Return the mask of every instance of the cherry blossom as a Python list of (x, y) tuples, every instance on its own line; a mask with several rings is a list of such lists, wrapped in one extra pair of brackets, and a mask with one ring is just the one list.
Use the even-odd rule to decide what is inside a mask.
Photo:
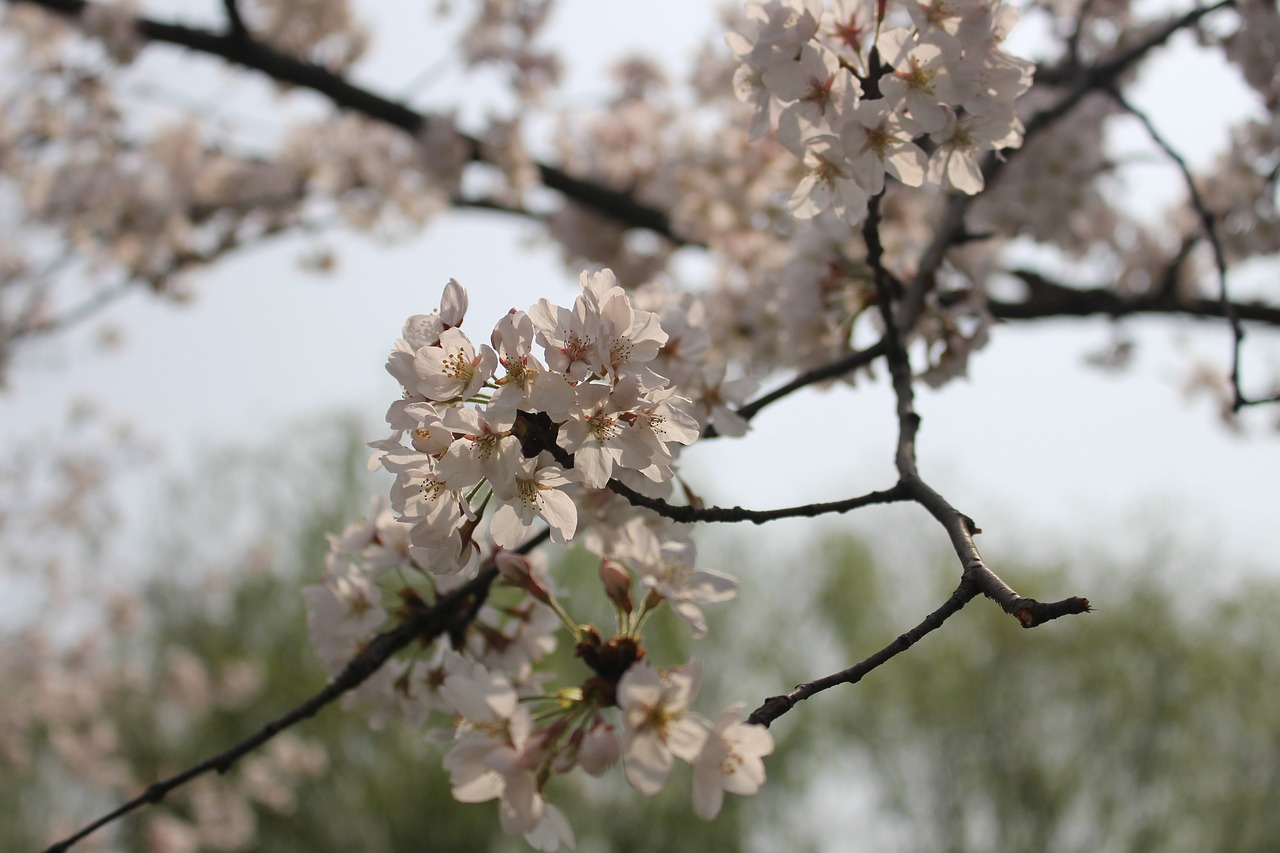
[(570, 482), (561, 468), (554, 464), (541, 465), (537, 459), (526, 458), (520, 461), (510, 482), (494, 482), (494, 496), (501, 502), (493, 517), (491, 533), (497, 545), (510, 548), (518, 546), (531, 527), (535, 518), (541, 518), (549, 525), (554, 540), (563, 543), (573, 538), (577, 525), (577, 511), (573, 500), (560, 488)]
[(618, 684), (617, 701), (623, 715), (623, 755), (628, 783), (645, 795), (655, 795), (664, 786), (673, 766), (673, 757), (692, 762), (707, 739), (707, 723), (688, 713), (688, 706), (699, 687), (701, 672), (696, 661), (684, 667), (672, 670), (663, 675), (645, 664), (631, 666)]
[(766, 779), (763, 757), (772, 753), (774, 748), (773, 737), (766, 727), (741, 722), (742, 705), (734, 705), (720, 713), (713, 722), (704, 746), (693, 761), (693, 785), (692, 794), (695, 813), (704, 820), (713, 820), (718, 814), (722, 804), (724, 791), (741, 795), (751, 795), (757, 792)]
[(497, 365), (497, 356), (489, 346), (483, 344), (478, 353), (466, 335), (460, 329), (450, 328), (441, 332), (439, 346), (424, 346), (415, 352), (415, 369), (418, 376), (417, 391), (432, 400), (445, 402), (470, 398), (491, 376)]
[(805, 175), (788, 202), (788, 208), (796, 218), (809, 219), (829, 208), (842, 217), (852, 222), (857, 222), (864, 218), (869, 194), (856, 180), (839, 137), (824, 134), (810, 140), (804, 154)]

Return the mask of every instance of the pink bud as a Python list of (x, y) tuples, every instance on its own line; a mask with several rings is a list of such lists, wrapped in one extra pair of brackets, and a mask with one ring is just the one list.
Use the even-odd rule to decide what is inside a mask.
[(599, 777), (618, 761), (621, 755), (621, 744), (613, 727), (598, 720), (596, 725), (583, 737), (578, 757), (579, 763), (588, 774)]
[(610, 600), (624, 613), (632, 613), (633, 605), (630, 595), (632, 580), (630, 574), (621, 563), (611, 558), (604, 557), (599, 567), (599, 574), (605, 588), (606, 593)]
[(540, 581), (534, 576), (531, 562), (523, 555), (511, 551), (501, 550), (495, 555), (495, 563), (500, 573), (511, 585), (524, 590), (534, 598), (544, 603), (550, 604), (550, 595)]

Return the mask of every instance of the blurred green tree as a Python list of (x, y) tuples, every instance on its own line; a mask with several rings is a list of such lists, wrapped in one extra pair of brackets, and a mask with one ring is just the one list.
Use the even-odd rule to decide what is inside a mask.
[[(819, 696), (774, 726), (780, 749), (768, 760), (769, 782), (759, 798), (729, 800), (719, 821), (705, 824), (692, 815), (687, 777), (647, 801), (633, 796), (616, 773), (602, 780), (556, 780), (555, 801), (572, 814), (581, 851), (833, 849), (859, 851), (1257, 851), (1280, 837), (1280, 665), (1273, 652), (1280, 644), (1280, 582), (1257, 577), (1216, 598), (1168, 580), (1176, 565), (1109, 573), (1105, 604), (1090, 619), (1023, 632), (995, 608), (967, 608), (940, 634), (854, 687)], [(75, 723), (20, 729), (27, 742), (0, 752), (0, 849), (37, 849), (59, 829), (99, 813), (148, 782), (213, 755), (317, 691), (324, 677), (308, 643), (299, 585), (319, 573), (326, 532), (337, 529), (363, 495), (358, 430), (338, 426), (291, 451), (221, 455), (166, 497), (142, 627), (114, 641), (93, 666), (98, 696)], [(524, 842), (501, 835), (494, 807), (454, 803), (434, 745), (422, 730), (402, 725), (374, 732), (357, 716), (331, 709), (219, 778), (206, 779), (98, 835), (96, 850), (327, 851), (520, 850)], [(753, 615), (750, 604), (767, 598), (764, 569), (722, 541), (718, 563), (741, 566), (743, 606), (732, 621), (711, 616), (718, 646), (692, 650), (704, 658), (710, 705), (759, 697), (880, 648), (943, 592), (951, 571), (946, 558), (934, 579), (890, 577), (858, 538), (832, 534), (803, 558), (825, 580), (768, 591), (769, 603), (794, 615), (786, 624)], [(583, 552), (562, 553), (556, 572), (570, 587), (594, 583), (595, 566)], [(1067, 568), (1017, 567), (1029, 589), (1060, 587)], [(654, 647), (684, 660), (689, 641), (673, 620)], [(253, 530), (207, 512), (228, 505), (259, 521)], [(9, 702), (39, 694), (11, 682)], [(68, 756), (76, 756), (105, 772), (85, 773)], [(3, 659), (16, 660), (13, 636)]]

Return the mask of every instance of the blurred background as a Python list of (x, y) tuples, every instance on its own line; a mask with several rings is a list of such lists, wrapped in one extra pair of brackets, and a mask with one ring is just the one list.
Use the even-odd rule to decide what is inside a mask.
[[(917, 648), (853, 688), (824, 693), (777, 722), (767, 787), (706, 825), (690, 814), (687, 775), (651, 801), (633, 795), (618, 775), (552, 791), (587, 851), (671, 849), (913, 851), (1263, 851), (1280, 836), (1280, 706), (1274, 541), (1280, 462), (1273, 409), (1224, 424), (1210, 395), (1195, 395), (1197, 371), (1224, 371), (1231, 338), (1222, 324), (1165, 320), (1048, 323), (996, 329), (965, 380), (922, 394), (921, 470), (934, 487), (980, 524), (987, 560), (1024, 595), (1089, 597), (1098, 612), (1026, 632), (994, 608), (977, 601)], [(127, 296), (94, 318), (18, 352), (0, 401), (0, 680), (0, 850), (36, 850), (136, 793), (148, 781), (203, 759), (313, 694), (324, 678), (307, 641), (299, 588), (319, 576), (326, 534), (359, 516), (390, 483), (365, 472), (363, 442), (383, 436), (382, 414), (399, 391), (381, 367), (405, 317), (433, 310), (449, 277), (468, 287), (475, 329), (543, 296), (563, 304), (577, 292), (576, 276), (529, 227), (494, 214), (462, 210), (407, 240), (331, 228), (256, 247), (191, 277), (187, 304)], [(846, 519), (705, 531), (698, 543), (704, 564), (738, 574), (744, 589), (704, 644), (685, 648), (671, 625), (672, 652), (704, 659), (706, 707), (759, 700), (867, 656), (933, 609), (955, 584), (944, 533), (915, 507), (872, 508)], [(331, 708), (247, 762), (228, 779), (205, 779), (77, 849), (146, 851), (519, 850), (524, 844), (501, 837), (492, 807), (453, 804), (435, 746), (414, 728), (372, 732), (360, 716)], [(707, 442), (684, 456), (684, 475), (709, 502), (762, 508), (845, 497), (892, 484), (893, 402), (883, 381), (805, 393), (760, 415), (746, 440)], [(645, 50), (681, 79), (700, 44), (721, 45), (715, 4), (666, 1), (633, 7), (565, 1), (548, 30), (567, 66), (557, 108), (596, 108), (608, 98), (608, 69), (631, 50)], [(129, 72), (136, 105), (153, 122), (206, 114), (250, 149), (321, 106), (306, 96), (278, 100), (265, 85), (159, 50)], [(353, 72), (358, 82), (425, 108), (501, 108), (501, 86), (461, 75), (451, 32), (425, 13), (370, 8), (373, 48)], [(1177, 94), (1219, 72), (1183, 43), (1155, 60), (1133, 96), (1174, 130), (1186, 118)], [(1225, 78), (1182, 138), (1192, 163), (1208, 163), (1224, 143), (1227, 120), (1257, 108)], [(219, 3), (146, 3), (148, 11), (198, 24), (219, 21)], [(1156, 165), (1119, 190), (1154, 204), (1177, 179)], [(581, 554), (559, 553), (557, 573), (594, 575)], [(1251, 364), (1274, 368), (1277, 349), (1259, 333)], [(1133, 349), (1126, 370), (1106, 366), (1118, 341)], [(333, 255), (325, 274), (302, 262)], [(699, 259), (678, 263), (696, 281)], [(1138, 143), (1118, 133), (1117, 152)]]

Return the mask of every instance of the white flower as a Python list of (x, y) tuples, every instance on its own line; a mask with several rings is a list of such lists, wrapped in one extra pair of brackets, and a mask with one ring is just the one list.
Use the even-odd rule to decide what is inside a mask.
[(496, 412), (523, 410), (546, 412), (553, 420), (560, 421), (566, 419), (574, 401), (573, 387), (562, 374), (547, 370), (530, 351), (535, 335), (533, 321), (526, 313), (513, 309), (496, 324), (490, 340), (507, 374), (498, 381), (499, 389), (490, 402), (489, 411)]
[(836, 132), (843, 121), (842, 115), (855, 107), (862, 95), (860, 84), (850, 72), (842, 68), (835, 53), (825, 48), (806, 45), (797, 61), (777, 64), (764, 73), (763, 82), (781, 101), (789, 102), (778, 117), (778, 139), (797, 156), (803, 156), (807, 139), (821, 134)]
[(924, 179), (926, 157), (923, 151), (913, 143), (898, 116), (883, 100), (862, 103), (851, 115), (840, 136), (851, 165), (853, 176), (868, 194), (875, 195), (883, 191), (885, 172), (889, 173), (907, 186), (919, 187)]
[(530, 308), (528, 314), (537, 329), (536, 339), (544, 348), (547, 365), (551, 370), (565, 375), (575, 381), (585, 381), (591, 374), (597, 340), (601, 335), (598, 316), (590, 310), (585, 299), (577, 297), (573, 311), (551, 303), (545, 298)]
[(386, 619), (387, 615), (380, 602), (381, 596), (380, 589), (367, 577), (344, 570), (332, 563), (319, 583), (303, 588), (303, 594), (307, 611), (307, 623), (310, 639), (330, 675), (337, 675)]
[(535, 849), (547, 853), (557, 850), (562, 843), (571, 850), (576, 849), (573, 831), (563, 813), (555, 806), (544, 801), (541, 818), (533, 829), (524, 833), (524, 839)]
[(439, 345), (419, 348), (415, 355), (415, 370), (418, 377), (417, 391), (430, 400), (444, 402), (472, 397), (493, 373), (497, 365), (497, 356), (489, 346), (483, 344), (478, 355), (471, 342), (461, 330), (452, 328), (442, 331)]
[(654, 359), (669, 338), (661, 328), (657, 314), (634, 309), (628, 296), (619, 288), (614, 288), (599, 303), (599, 337), (597, 341), (595, 371), (601, 377), (609, 376), (615, 384), (621, 377), (634, 374), (639, 376), (643, 387), (657, 387), (666, 381), (651, 370), (640, 365)]
[(502, 502), (492, 518), (490, 532), (497, 544), (505, 548), (515, 548), (520, 544), (536, 517), (542, 517), (550, 527), (553, 540), (562, 544), (572, 539), (577, 527), (577, 509), (572, 499), (560, 488), (570, 482), (562, 468), (554, 464), (540, 465), (536, 459), (520, 458), (513, 478), (505, 482), (492, 481), (495, 498)]
[(487, 723), (509, 720), (519, 707), (517, 693), (505, 674), (489, 670), (481, 664), (471, 662), (455, 652), (448, 652), (444, 661), (446, 675), (440, 690), (441, 697), (459, 715), (469, 721)]
[(599, 720), (582, 736), (577, 755), (577, 762), (590, 776), (600, 777), (621, 758), (621, 743), (613, 726)]
[[(696, 547), (690, 542), (666, 542), (655, 553), (656, 537), (639, 535), (641, 543), (631, 554), (637, 561), (642, 585), (651, 589), (667, 601), (677, 615), (689, 625), (695, 639), (707, 634), (707, 621), (699, 605), (731, 600), (737, 593), (737, 581), (732, 577), (715, 572), (695, 569)], [(638, 528), (633, 526), (628, 532), (635, 532)]]
[(824, 135), (808, 140), (804, 158), (806, 173), (788, 203), (788, 209), (799, 219), (810, 219), (829, 208), (850, 224), (860, 222), (865, 216), (869, 196), (854, 178), (842, 144), (838, 136)]
[(515, 474), (520, 454), (519, 441), (511, 432), (514, 421), (514, 412), (483, 414), (477, 410), (465, 407), (457, 407), (446, 411), (442, 421), (444, 427), (463, 436), (453, 441), (438, 466), (438, 476), (449, 484), (450, 488), (466, 489), (486, 478), (492, 483), (510, 483)]
[(581, 476), (583, 484), (592, 489), (604, 488), (613, 472), (614, 467), (623, 465), (624, 454), (630, 463), (628, 467), (648, 467), (649, 453), (640, 437), (631, 434), (631, 428), (623, 416), (640, 401), (640, 383), (638, 377), (631, 375), (612, 388), (598, 384), (579, 385), (576, 390), (576, 406), (569, 419), (561, 425), (557, 435), (557, 443), (563, 450), (574, 454), (574, 470)]
[[(649, 392), (627, 417), (630, 422), (632, 435), (646, 446), (650, 452), (649, 461), (663, 467), (672, 460), (672, 451), (667, 445), (672, 442), (688, 446), (700, 437), (701, 430), (697, 420), (681, 408), (677, 408), (674, 404), (692, 405), (689, 400), (675, 396), (675, 389), (667, 389)], [(623, 460), (627, 467), (641, 467), (628, 464)]]
[(881, 58), (895, 70), (881, 79), (880, 87), (887, 104), (895, 108), (905, 107), (913, 121), (926, 133), (940, 129), (947, 122), (942, 105), (959, 103), (974, 86), (966, 82), (956, 81), (949, 72), (947, 65), (949, 57), (940, 44), (929, 41), (918, 41), (914, 34), (904, 29), (894, 29), (882, 33), (876, 42)]
[(695, 661), (686, 666), (674, 669), (663, 676), (646, 664), (633, 664), (619, 681), (616, 693), (617, 703), (623, 714), (623, 754), (627, 781), (644, 795), (655, 795), (664, 786), (673, 765), (673, 756), (691, 762), (701, 750), (706, 740), (708, 727), (706, 721), (688, 713), (688, 706), (697, 690), (700, 680), (700, 665)]
[(445, 330), (461, 326), (468, 306), (468, 298), (464, 288), (454, 279), (450, 279), (442, 292), (440, 313), (411, 316), (404, 325), (402, 332), (402, 338), (415, 353), (420, 347), (438, 345), (441, 335)]
[(705, 820), (714, 820), (721, 808), (724, 791), (741, 795), (751, 795), (757, 792), (765, 780), (765, 772), (762, 757), (773, 752), (774, 746), (772, 735), (766, 727), (741, 722), (742, 705), (735, 705), (718, 714), (704, 746), (693, 762), (693, 778), (692, 795), (695, 814)]
[(383, 466), (397, 475), (391, 491), (391, 503), (402, 522), (414, 525), (409, 535), (414, 544), (420, 545), (425, 541), (443, 540), (452, 536), (462, 518), (462, 506), (457, 493), (450, 489), (438, 473), (436, 459), (426, 454), (405, 451), (401, 454), (388, 454), (383, 457)]
[(1021, 137), (1021, 124), (1014, 117), (997, 117), (971, 116), (959, 121), (951, 110), (946, 110), (947, 119), (942, 128), (931, 135), (938, 146), (930, 157), (927, 176), (928, 180), (945, 188), (951, 187), (971, 195), (981, 192), (985, 182), (978, 156), (984, 151), (1019, 144)]
[(514, 708), (512, 714), (495, 725), (466, 732), (444, 758), (443, 765), (451, 776), (453, 798), (460, 802), (475, 803), (500, 798), (500, 820), (503, 831), (509, 835), (521, 835), (534, 831), (543, 819), (546, 804), (538, 789), (537, 779), (529, 765), (524, 749), (529, 745), (532, 723), (527, 708)]
[(758, 387), (758, 382), (748, 377), (725, 381), (725, 367), (712, 365), (701, 369), (694, 378), (698, 388), (694, 395), (694, 414), (701, 422), (714, 424), (718, 433), (723, 436), (738, 437), (746, 434), (749, 429), (749, 423), (735, 412)]

